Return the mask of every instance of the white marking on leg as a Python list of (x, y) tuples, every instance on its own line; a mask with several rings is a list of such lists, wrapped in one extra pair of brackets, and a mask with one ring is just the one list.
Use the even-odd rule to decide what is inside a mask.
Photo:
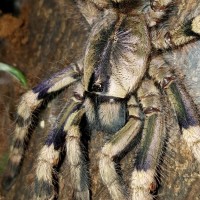
[(182, 129), (183, 134), (183, 138), (186, 142), (190, 148), (193, 153), (195, 158), (200, 162), (200, 127), (198, 126), (190, 126), (190, 127), (186, 129)]
[(39, 182), (40, 180), (45, 181), (51, 184), (52, 184), (52, 178), (53, 166), (57, 165), (57, 164), (59, 160), (59, 151), (54, 149), (54, 145), (52, 144), (49, 146), (47, 146), (45, 145), (40, 152), (38, 159), (37, 169), (36, 170), (36, 174)]
[(48, 89), (48, 93), (51, 93), (59, 90), (67, 86), (68, 85), (69, 85), (77, 80), (78, 79), (72, 78), (74, 77), (66, 76), (68, 77), (64, 78), (61, 80), (57, 82), (51, 87)]
[(154, 171), (152, 170), (151, 170), (143, 171), (145, 170), (139, 171), (135, 169), (132, 173), (131, 185), (132, 193), (132, 200), (153, 200), (153, 196), (150, 193), (151, 186), (155, 183), (154, 175)]
[(123, 199), (123, 200), (127, 199), (127, 195), (125, 191), (125, 188), (121, 182), (120, 178), (117, 172), (116, 173), (115, 163), (113, 160), (112, 155), (109, 155), (113, 153), (112, 152), (108, 150), (112, 149), (109, 147), (112, 146), (108, 144), (103, 147), (99, 163), (99, 168), (102, 180), (107, 187), (109, 191), (112, 198), (112, 199), (116, 200), (120, 200)]
[(192, 29), (192, 31), (198, 34), (200, 34), (200, 16), (195, 17), (192, 21), (192, 25), (191, 23)]
[(115, 168), (115, 164), (113, 160), (109, 156), (105, 155), (102, 152), (99, 164), (99, 168), (101, 176), (102, 179), (104, 183), (107, 187), (113, 200), (126, 200), (127, 198), (127, 196), (125, 192), (125, 188), (123, 188), (123, 184), (120, 184), (119, 176), (117, 173)]
[(28, 119), (31, 116), (32, 112), (33, 111), (34, 111), (42, 101), (43, 100), (37, 100), (37, 98), (38, 94), (36, 94), (32, 91), (31, 90), (29, 91), (23, 95), (17, 111), (18, 114), (22, 117), (23, 117), (24, 120)]
[(19, 164), (22, 158), (22, 155), (18, 154), (12, 154), (10, 158), (10, 162), (12, 162), (12, 163), (17, 165), (18, 164)]
[(89, 187), (88, 178), (87, 165), (85, 162), (84, 156), (81, 147), (81, 143), (80, 139), (81, 135), (79, 128), (79, 126), (71, 126), (68, 131), (67, 140), (67, 156), (70, 167), (70, 171), (73, 185), (76, 191), (76, 198), (78, 198), (84, 200), (88, 200), (89, 198)]
[(21, 127), (20, 128), (17, 124), (15, 130), (15, 136), (14, 134), (15, 139), (17, 139), (23, 141), (24, 141), (27, 135), (28, 131), (28, 126)]

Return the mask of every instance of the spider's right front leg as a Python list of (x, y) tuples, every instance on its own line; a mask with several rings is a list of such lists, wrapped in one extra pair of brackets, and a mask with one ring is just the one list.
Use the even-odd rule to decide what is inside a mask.
[(46, 100), (53, 94), (67, 87), (77, 81), (81, 78), (81, 74), (80, 69), (78, 64), (71, 64), (70, 66), (54, 75), (49, 79), (43, 82), (29, 91), (25, 94), (23, 96), (17, 110), (17, 116), (16, 125), (14, 133), (14, 137), (12, 142), (7, 170), (8, 172), (3, 180), (2, 186), (7, 190), (11, 187), (15, 178), (19, 172), (24, 154), (25, 148), (25, 143), (28, 139), (29, 128), (30, 128), (32, 122), (33, 112)]
[(161, 157), (164, 144), (166, 138), (165, 121), (161, 100), (161, 95), (159, 91), (155, 86), (152, 80), (145, 79), (142, 83), (137, 93), (144, 112), (146, 116), (145, 117), (145, 122), (140, 146), (135, 162), (131, 180), (132, 196), (132, 200), (152, 200), (155, 198), (149, 192), (154, 192), (157, 188), (156, 178), (157, 176), (157, 167), (159, 163)]
[(183, 138), (186, 142), (190, 148), (198, 162), (200, 162), (200, 126), (198, 112), (192, 99), (189, 95), (181, 80), (178, 80), (175, 73), (171, 66), (168, 65), (163, 59), (163, 58), (158, 56), (154, 58), (151, 62), (149, 72), (150, 76), (160, 85), (161, 89), (165, 90), (165, 91), (172, 106), (175, 112), (177, 120), (181, 129)]
[(179, 46), (181, 46), (193, 41), (198, 40), (199, 40), (200, 34), (200, 15), (198, 15), (193, 17), (193, 18), (181, 23), (178, 23), (172, 26), (173, 25), (160, 26), (152, 28), (151, 32), (152, 44), (155, 49), (163, 50), (164, 49), (176, 48)]
[(146, 9), (145, 14), (147, 21), (148, 25), (151, 27), (155, 26), (162, 18), (165, 15), (167, 7), (174, 1), (171, 0), (150, 0), (150, 2), (148, 1), (145, 2), (148, 4), (145, 8)]

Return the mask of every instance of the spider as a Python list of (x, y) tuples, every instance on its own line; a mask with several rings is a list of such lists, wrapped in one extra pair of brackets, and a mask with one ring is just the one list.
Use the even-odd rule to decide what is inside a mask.
[[(54, 170), (59, 164), (61, 151), (66, 147), (66, 156), (70, 167), (71, 181), (75, 192), (74, 199), (91, 200), (89, 173), (87, 157), (84, 150), (83, 138), (88, 136), (93, 129), (105, 133), (105, 143), (100, 152), (99, 167), (101, 177), (110, 194), (110, 198), (116, 200), (128, 199), (137, 200), (149, 200), (154, 198), (153, 193), (156, 189), (157, 168), (161, 159), (167, 136), (165, 111), (163, 97), (167, 97), (177, 117), (177, 122), (180, 127), (183, 138), (191, 149), (196, 159), (200, 162), (200, 154), (199, 138), (200, 130), (197, 111), (181, 80), (176, 73), (176, 66), (169, 65), (162, 56), (163, 51), (177, 48), (198, 39), (200, 34), (200, 16), (197, 8), (185, 19), (180, 21), (172, 27), (168, 20), (173, 13), (167, 14), (170, 9), (177, 6), (172, 0), (151, 0), (147, 1), (127, 0), (77, 0), (76, 2), (81, 12), (91, 27), (91, 32), (88, 39), (83, 57), (77, 62), (71, 64), (65, 69), (39, 84), (23, 96), (17, 111), (17, 121), (13, 143), (11, 149), (9, 164), (10, 164), (10, 173), (3, 185), (7, 188), (19, 171), (25, 150), (24, 146), (32, 121), (33, 112), (50, 96), (73, 84), (77, 84), (73, 95), (62, 110), (47, 138), (44, 145), (39, 154), (36, 170), (35, 191), (34, 199), (53, 199), (56, 195), (53, 185)], [(142, 135), (133, 165), (132, 174), (130, 178), (130, 190), (127, 189), (117, 168), (116, 159), (125, 153), (140, 133)]]

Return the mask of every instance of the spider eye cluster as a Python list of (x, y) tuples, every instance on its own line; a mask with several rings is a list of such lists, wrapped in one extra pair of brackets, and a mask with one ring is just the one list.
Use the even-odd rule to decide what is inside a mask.
[(97, 92), (102, 92), (103, 90), (102, 84), (100, 83), (94, 83), (92, 87), (92, 91)]

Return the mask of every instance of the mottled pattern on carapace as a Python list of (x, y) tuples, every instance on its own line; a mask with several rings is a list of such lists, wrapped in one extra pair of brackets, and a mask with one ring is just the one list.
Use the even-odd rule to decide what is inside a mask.
[(91, 92), (108, 96), (124, 98), (129, 93), (137, 88), (140, 81), (147, 69), (147, 63), (150, 51), (150, 43), (149, 36), (145, 20), (144, 20), (143, 16), (131, 16), (119, 15), (115, 12), (110, 12), (104, 16), (104, 18), (97, 22), (91, 32), (86, 50), (84, 62), (84, 78), (85, 90)]

